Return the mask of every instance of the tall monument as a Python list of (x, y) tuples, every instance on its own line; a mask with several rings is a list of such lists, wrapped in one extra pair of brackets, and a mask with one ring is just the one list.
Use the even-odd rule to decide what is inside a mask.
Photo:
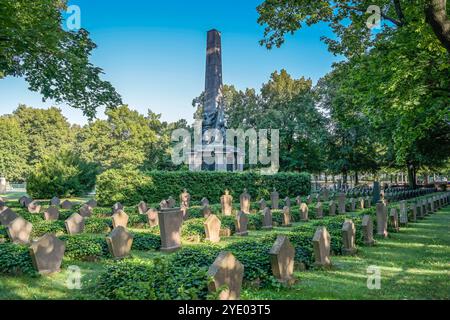
[[(223, 86), (222, 73), (222, 54), (221, 33), (214, 29), (207, 32), (207, 38), (206, 66), (205, 85), (202, 125), (202, 144), (194, 146), (190, 161), (190, 170), (195, 171), (201, 170), (208, 171), (243, 171), (243, 165), (237, 165), (242, 162), (242, 153), (233, 146), (226, 146), (226, 128), (224, 114), (224, 107), (222, 91)], [(212, 156), (216, 158), (215, 162), (211, 164), (205, 161), (205, 155), (208, 157)]]

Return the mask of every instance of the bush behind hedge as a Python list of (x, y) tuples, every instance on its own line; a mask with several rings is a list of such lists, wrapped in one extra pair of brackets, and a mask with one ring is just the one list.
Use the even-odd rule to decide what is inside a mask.
[(155, 171), (144, 173), (135, 170), (123, 169), (125, 170), (113, 169), (105, 172), (97, 177), (97, 199), (100, 205), (110, 206), (117, 202), (127, 205), (135, 205), (142, 200), (148, 203), (158, 203), (172, 195), (178, 202), (178, 195), (186, 188), (191, 195), (191, 201), (198, 202), (205, 197), (212, 203), (220, 203), (220, 198), (226, 189), (230, 190), (235, 202), (239, 202), (239, 196), (246, 187), (254, 200), (264, 196), (267, 200), (267, 194), (272, 191), (274, 187), (279, 191), (281, 199), (287, 196), (305, 195), (310, 193), (311, 188), (310, 175), (306, 173), (280, 173), (268, 176), (250, 172), (239, 173), (221, 172), (195, 172), (179, 171), (173, 172)]

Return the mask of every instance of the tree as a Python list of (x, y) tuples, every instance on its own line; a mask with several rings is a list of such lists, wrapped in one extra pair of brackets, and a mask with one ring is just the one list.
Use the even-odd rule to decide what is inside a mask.
[(83, 29), (76, 31), (65, 31), (62, 27), (62, 18), (61, 11), (66, 9), (66, 0), (42, 0), (31, 3), (27, 0), (1, 0), (0, 11), (0, 78), (9, 76), (18, 77), (24, 77), (30, 86), (30, 90), (40, 92), (44, 100), (53, 99), (59, 103), (65, 102), (72, 107), (82, 109), (85, 115), (93, 119), (99, 106), (114, 107), (121, 104), (121, 99), (110, 83), (101, 79), (102, 70), (88, 62), (92, 51), (96, 46), (89, 37), (89, 33)]
[(379, 7), (381, 16), (386, 22), (378, 35), (389, 34), (398, 30), (422, 27), (427, 23), (428, 29), (432, 29), (435, 35), (443, 47), (450, 53), (450, 22), (446, 5), (447, 0), (417, 0), (413, 2), (404, 0), (344, 0), (340, 1), (320, 0), (266, 0), (258, 7), (259, 17), (258, 22), (262, 25), (266, 25), (265, 38), (260, 42), (270, 48), (274, 46), (280, 47), (284, 42), (286, 34), (293, 34), (305, 24), (309, 26), (321, 22), (328, 23), (337, 36), (339, 40), (323, 37), (332, 52), (345, 55), (348, 57), (362, 53), (376, 43), (380, 37), (372, 35), (371, 31), (365, 24), (373, 13), (369, 8), (374, 5)]
[(72, 145), (74, 139), (69, 122), (62, 114), (60, 109), (54, 107), (47, 109), (35, 109), (21, 104), (14, 112), (13, 115), (20, 125), (20, 130), (27, 136), (27, 147), (28, 151), (27, 162), (29, 165), (33, 165), (42, 160), (44, 156), (50, 153), (55, 153), (67, 146)]
[(28, 156), (28, 143), (26, 134), (21, 130), (20, 125), (16, 118), (11, 116), (2, 116), (0, 119), (0, 139), (1, 143), (0, 152), (0, 175), (11, 181), (24, 181), (28, 172), (28, 166), (27, 162)]

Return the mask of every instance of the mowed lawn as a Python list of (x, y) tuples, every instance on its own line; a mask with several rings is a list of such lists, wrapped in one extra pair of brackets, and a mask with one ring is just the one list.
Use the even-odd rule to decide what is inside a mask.
[[(409, 224), (408, 228), (402, 228), (400, 233), (391, 233), (389, 239), (383, 240), (378, 239), (375, 247), (361, 247), (356, 257), (333, 257), (334, 269), (326, 271), (314, 270), (296, 273), (299, 280), (298, 284), (290, 288), (276, 291), (272, 290), (244, 290), (243, 299), (313, 299), (317, 300), (326, 299), (362, 299), (366, 300), (377, 299), (420, 299), (450, 299), (450, 208), (449, 207), (416, 223)], [(381, 290), (368, 290), (367, 285), (367, 270), (368, 266), (378, 266), (381, 270)]]
[[(333, 269), (324, 271), (314, 270), (295, 273), (300, 282), (290, 288), (275, 290), (244, 289), (241, 298), (248, 300), (257, 299), (261, 300), (272, 299), (401, 299), (450, 299), (450, 207), (438, 213), (429, 216), (417, 223), (412, 223), (406, 228), (402, 228), (400, 233), (391, 233), (389, 239), (382, 240), (378, 239), (376, 247), (361, 247), (356, 257), (333, 257)], [(104, 269), (104, 264), (74, 261), (64, 259), (63, 272), (49, 277), (20, 277), (0, 276), (0, 299), (90, 299), (93, 291), (89, 289), (93, 281)], [(66, 282), (70, 275), (66, 268), (72, 264), (81, 268), (83, 276), (82, 280), (83, 290), (68, 290)], [(371, 290), (367, 289), (367, 269), (370, 265), (381, 268), (381, 290)], [(161, 253), (149, 252), (132, 252), (136, 256), (150, 259)]]

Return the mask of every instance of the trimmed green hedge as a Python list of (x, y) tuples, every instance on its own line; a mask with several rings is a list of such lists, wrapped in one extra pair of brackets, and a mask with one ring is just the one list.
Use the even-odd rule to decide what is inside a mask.
[(266, 176), (251, 172), (238, 173), (222, 172), (188, 172), (184, 171), (172, 172), (155, 171), (144, 173), (133, 170), (123, 170), (113, 169), (105, 172), (97, 177), (97, 199), (100, 205), (110, 206), (117, 202), (127, 205), (135, 205), (142, 200), (148, 203), (158, 203), (172, 195), (178, 202), (178, 196), (184, 188), (188, 189), (193, 202), (198, 202), (204, 197), (208, 198), (211, 203), (219, 203), (221, 197), (226, 189), (230, 190), (235, 202), (239, 202), (239, 196), (246, 187), (254, 200), (263, 197), (269, 200), (269, 195), (275, 186), (280, 194), (280, 198), (287, 196), (305, 195), (310, 193), (311, 188), (310, 175), (306, 173), (279, 173), (275, 175)]
[(0, 274), (13, 275), (23, 275), (36, 276), (37, 274), (33, 266), (31, 258), (28, 247), (26, 246), (9, 243), (0, 244)]

